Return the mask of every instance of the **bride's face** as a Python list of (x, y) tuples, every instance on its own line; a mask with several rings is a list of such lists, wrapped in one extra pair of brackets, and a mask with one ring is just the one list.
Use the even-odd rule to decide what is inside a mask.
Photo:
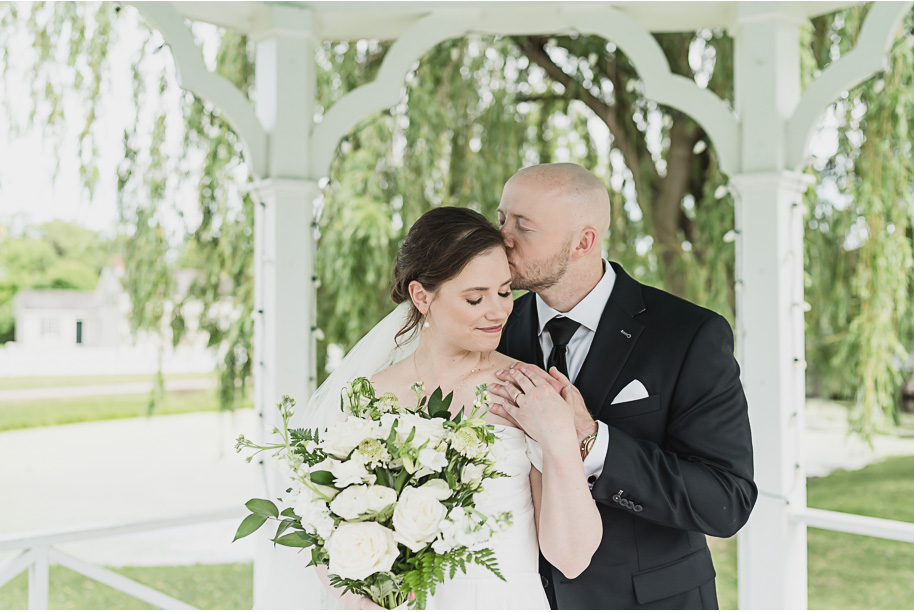
[(458, 275), (441, 285), (429, 304), (427, 320), (435, 335), (439, 335), (463, 350), (485, 352), (497, 349), (504, 325), (513, 308), (513, 302), (510, 286), (511, 273), (505, 251), (497, 247), (472, 259)]

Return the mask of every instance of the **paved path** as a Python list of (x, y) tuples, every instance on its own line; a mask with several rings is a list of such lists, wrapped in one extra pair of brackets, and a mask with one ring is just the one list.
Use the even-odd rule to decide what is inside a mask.
[[(259, 466), (245, 463), (244, 456), (234, 453), (234, 440), (240, 432), (253, 439), (260, 439), (258, 421), (251, 409), (229, 413), (209, 412), (115, 420), (12, 431), (0, 433), (0, 490), (4, 494), (0, 537), (30, 531), (78, 528), (101, 523), (151, 520), (237, 507), (241, 516), (245, 511), (242, 504), (252, 497), (261, 496)], [(250, 560), (253, 556), (253, 544), (246, 540), (230, 544), (238, 522), (232, 521), (203, 528), (189, 527), (132, 536), (63, 545), (62, 549), (86, 560), (113, 565), (137, 564), (144, 565), (224, 562)]]
[[(153, 382), (136, 382), (132, 383), (104, 384), (94, 385), (23, 389), (0, 390), (0, 402), (9, 401), (51, 399), (81, 396), (79, 397), (110, 395), (124, 395), (150, 393), (153, 388)], [(218, 382), (212, 378), (166, 380), (164, 385), (166, 391), (200, 390), (215, 388)]]
[[(0, 433), (0, 490), (3, 494), (0, 527), (0, 537), (27, 531), (84, 527), (100, 523), (156, 519), (237, 507), (242, 514), (246, 499), (261, 496), (261, 468), (246, 463), (232, 448), (239, 432), (253, 439), (262, 439), (253, 410), (241, 410), (234, 414), (209, 412), (85, 423)], [(249, 539), (230, 544), (238, 522), (229, 521), (204, 528), (194, 527), (64, 545), (60, 548), (86, 560), (109, 565), (167, 565), (245, 561), (253, 559), (253, 543)], [(810, 401), (807, 412), (806, 465), (809, 476), (823, 476), (837, 469), (855, 469), (889, 455), (914, 455), (914, 436), (897, 438), (877, 437), (874, 450), (846, 434), (847, 424), (843, 409), (833, 403)]]

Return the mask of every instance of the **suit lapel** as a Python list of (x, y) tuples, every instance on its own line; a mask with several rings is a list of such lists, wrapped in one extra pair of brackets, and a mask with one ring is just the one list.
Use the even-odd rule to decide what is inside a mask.
[(634, 318), (645, 310), (640, 284), (627, 275), (618, 263), (610, 262), (616, 274), (616, 278), (611, 295), (604, 309), (590, 349), (575, 382), (594, 418), (599, 417), (610, 392), (644, 328), (643, 324)]

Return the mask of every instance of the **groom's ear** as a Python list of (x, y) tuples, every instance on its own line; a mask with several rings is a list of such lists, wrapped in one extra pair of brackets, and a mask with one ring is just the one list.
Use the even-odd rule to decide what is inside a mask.
[(408, 290), (413, 303), (420, 312), (424, 315), (428, 313), (429, 304), (432, 296), (426, 291), (422, 284), (418, 281), (414, 280), (409, 283)]
[(595, 229), (587, 227), (580, 232), (577, 243), (574, 246), (572, 254), (572, 258), (579, 258), (588, 255), (596, 248), (598, 248), (599, 240), (599, 236)]

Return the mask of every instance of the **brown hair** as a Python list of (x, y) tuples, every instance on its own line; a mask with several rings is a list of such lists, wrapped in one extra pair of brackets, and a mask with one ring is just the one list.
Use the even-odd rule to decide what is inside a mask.
[[(398, 253), (392, 273), (391, 299), (398, 304), (411, 300), (408, 286), (413, 281), (419, 281), (427, 292), (435, 292), (442, 284), (458, 275), (472, 259), (495, 248), (504, 248), (503, 239), (499, 231), (482, 215), (470, 209), (454, 207), (437, 207), (423, 214), (410, 229)], [(412, 304), (407, 321), (396, 337), (398, 342), (400, 337), (416, 330), (422, 319), (422, 313)]]

